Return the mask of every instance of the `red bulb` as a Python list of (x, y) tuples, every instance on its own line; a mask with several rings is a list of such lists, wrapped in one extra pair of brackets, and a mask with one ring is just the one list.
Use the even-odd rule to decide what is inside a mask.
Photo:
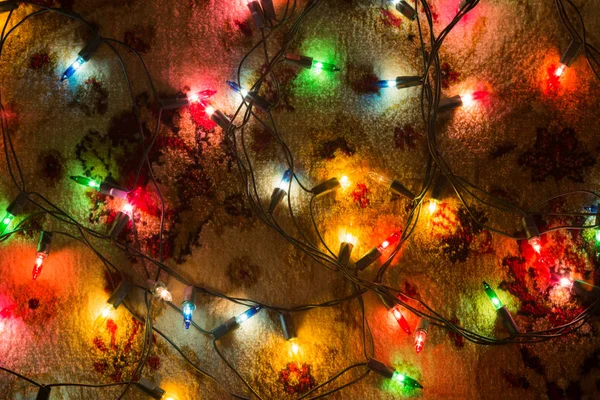
[(35, 279), (41, 274), (43, 262), (46, 257), (47, 256), (43, 253), (38, 253), (37, 256), (33, 269), (32, 274), (33, 280), (37, 280)]
[(421, 352), (424, 346), (427, 336), (427, 332), (424, 330), (418, 330), (415, 335), (415, 349), (417, 353)]
[(397, 231), (392, 234), (377, 247), (377, 249), (381, 252), (387, 248), (391, 245), (396, 243), (400, 239), (402, 232), (403, 231)]
[(536, 252), (536, 253), (540, 254), (541, 248), (541, 244), (539, 238), (535, 237), (530, 239), (529, 238), (528, 242)]
[(561, 77), (564, 73), (566, 69), (567, 68), (565, 64), (560, 64), (558, 68), (556, 69), (555, 74), (556, 77)]
[(411, 333), (410, 327), (407, 321), (399, 309), (397, 307), (390, 310), (397, 321), (402, 330), (403, 330), (408, 334), (410, 335)]

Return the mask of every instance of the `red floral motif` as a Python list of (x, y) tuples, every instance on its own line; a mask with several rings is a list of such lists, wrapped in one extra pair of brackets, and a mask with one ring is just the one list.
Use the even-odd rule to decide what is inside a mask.
[(360, 208), (364, 208), (368, 207), (370, 203), (370, 199), (368, 197), (370, 190), (365, 183), (359, 183), (351, 194), (353, 200), (359, 204)]
[(402, 18), (395, 13), (395, 12), (387, 10), (388, 9), (382, 9), (381, 12), (381, 18), (382, 22), (386, 25), (397, 27), (401, 26), (402, 22)]
[(531, 168), (531, 180), (534, 182), (545, 181), (547, 177), (552, 176), (557, 182), (565, 177), (575, 182), (583, 182), (585, 173), (588, 168), (596, 164), (595, 158), (586, 150), (582, 149), (573, 129), (569, 128), (565, 128), (558, 133), (550, 132), (545, 128), (538, 128), (537, 131), (536, 141), (533, 147), (520, 156), (519, 161), (519, 165)]
[(42, 69), (50, 64), (51, 60), (49, 55), (45, 53), (36, 53), (31, 56), (30, 61), (30, 68), (34, 70)]
[(403, 151), (410, 150), (414, 150), (416, 147), (416, 140), (417, 136), (414, 129), (411, 125), (407, 124), (402, 127), (396, 127), (394, 130), (394, 140), (395, 146)]
[(451, 64), (445, 63), (441, 66), (442, 88), (447, 89), (451, 86), (450, 85), (458, 81), (460, 74), (452, 69), (450, 65)]
[(311, 374), (310, 365), (291, 362), (287, 364), (286, 368), (280, 371), (280, 380), (283, 384), (285, 392), (289, 394), (301, 394), (305, 393), (316, 386), (316, 381)]

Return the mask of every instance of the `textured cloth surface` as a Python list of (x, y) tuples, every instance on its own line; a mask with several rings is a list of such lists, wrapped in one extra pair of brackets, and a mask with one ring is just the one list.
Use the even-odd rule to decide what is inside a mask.
[[(380, 1), (324, 0), (304, 21), (290, 50), (339, 65), (341, 72), (318, 74), (283, 64), (274, 69), (281, 88), (281, 105), (273, 112), (281, 135), (294, 154), (298, 175), (309, 188), (333, 176), (348, 175), (351, 186), (314, 201), (315, 217), (326, 244), (336, 252), (341, 231), (350, 225), (359, 242), (352, 253), (354, 260), (405, 223), (410, 204), (366, 180), (365, 171), (374, 170), (398, 179), (413, 191), (420, 191), (428, 153), (417, 88), (372, 90), (372, 80), (419, 74), (422, 68), (417, 26)], [(559, 83), (551, 76), (569, 39), (551, 1), (482, 1), (449, 35), (440, 53), (445, 97), (482, 89), (490, 95), (475, 105), (438, 118), (438, 146), (455, 172), (500, 197), (527, 208), (547, 197), (574, 189), (596, 190), (600, 177), (597, 166), (599, 87), (581, 53)], [(139, 134), (121, 65), (106, 45), (67, 82), (57, 80), (90, 36), (82, 25), (55, 14), (43, 14), (24, 23), (5, 44), (0, 67), (3, 105), (29, 191), (40, 193), (93, 229), (107, 231), (123, 203), (91, 191), (68, 180), (69, 175), (87, 175), (131, 185), (141, 152)], [(352, 287), (343, 277), (318, 265), (253, 216), (242, 189), (234, 160), (221, 130), (194, 107), (165, 112), (155, 150), (149, 155), (165, 202), (165, 262), (188, 280), (223, 293), (284, 307), (319, 303), (351, 294)], [(600, 282), (593, 232), (564, 231), (544, 236), (542, 256), (536, 256), (528, 246), (477, 227), (456, 196), (449, 192), (434, 215), (424, 212), (414, 233), (388, 271), (384, 282), (422, 300), (450, 321), (484, 335), (500, 337), (507, 335), (482, 289), (482, 279), (492, 284), (523, 330), (541, 330), (567, 322), (581, 309), (577, 299), (548, 283), (549, 272)], [(122, 306), (97, 333), (90, 327), (111, 292), (104, 265), (88, 248), (58, 235), (39, 279), (30, 281), (38, 233), (24, 233), (0, 244), (0, 308), (11, 307), (11, 316), (0, 321), (0, 364), (42, 383), (65, 382), (107, 383), (130, 379), (142, 347), (143, 329)], [(410, 397), (429, 399), (552, 399), (600, 398), (600, 345), (597, 319), (567, 337), (533, 345), (477, 346), (432, 325), (423, 353), (415, 354), (413, 337), (405, 334), (375, 295), (363, 296), (377, 358), (404, 371), (425, 386), (422, 391), (407, 393), (374, 374), (330, 397), (338, 399), (388, 399)], [(259, 39), (244, 0), (69, 0), (37, 0), (41, 4), (71, 8), (99, 27), (102, 36), (120, 39), (141, 52), (160, 94), (216, 89), (212, 101), (230, 116), (240, 101), (224, 82), (235, 79), (239, 61)], [(265, 399), (292, 399), (363, 358), (360, 305), (354, 300), (335, 307), (304, 312), (295, 315), (300, 351), (296, 355), (283, 339), (277, 314), (263, 311), (218, 343), (224, 355)], [(143, 375), (182, 399), (224, 399), (228, 394), (194, 370), (157, 335)], [(154, 325), (170, 337), (195, 362), (233, 392), (246, 394), (246, 388), (218, 357), (208, 336), (182, 326), (181, 316), (164, 304), (155, 304)], [(286, 168), (279, 142), (254, 121), (244, 132), (264, 204)], [(135, 196), (135, 229), (143, 250), (157, 258), (160, 201), (145, 171)], [(124, 46), (114, 45), (125, 61), (148, 134), (153, 131), (157, 111), (141, 64)], [(246, 308), (200, 294), (193, 320), (209, 330)], [(99, 250), (138, 284), (145, 285), (144, 265), (106, 243), (95, 242)], [(512, 234), (521, 231), (518, 215), (496, 211), (469, 198), (482, 221)], [(0, 399), (30, 399), (36, 395), (32, 385), (0, 372)], [(600, 44), (600, 5), (593, 1), (576, 0), (584, 17), (591, 43)], [(52, 389), (52, 399), (116, 398), (120, 389)], [(432, 1), (436, 33), (450, 22), (460, 1)], [(294, 187), (291, 204), (303, 228), (310, 231), (309, 198)], [(4, 209), (17, 193), (4, 162), (0, 163), (0, 209)], [(580, 212), (593, 198), (585, 196), (549, 204), (544, 210)], [(241, 77), (242, 84), (255, 82), (264, 61), (259, 52), (248, 60)], [(297, 233), (282, 203), (275, 216), (289, 232)], [(178, 306), (185, 287), (163, 274)], [(47, 216), (36, 222), (47, 230), (69, 229)], [(141, 291), (134, 291), (127, 303), (142, 313)], [(286, 27), (272, 35), (271, 55), (282, 41)], [(544, 220), (548, 227), (575, 222), (572, 218)], [(332, 384), (342, 385), (362, 372), (356, 369)], [(373, 279), (378, 262), (360, 275)], [(15, 14), (21, 17), (35, 8), (23, 5)], [(267, 84), (263, 95), (272, 99), (276, 89)], [(418, 318), (406, 312), (409, 323), (415, 328)], [(125, 398), (146, 398), (134, 389)], [(134, 246), (132, 229), (123, 238)], [(285, 2), (276, 0), (276, 8), (281, 14)]]

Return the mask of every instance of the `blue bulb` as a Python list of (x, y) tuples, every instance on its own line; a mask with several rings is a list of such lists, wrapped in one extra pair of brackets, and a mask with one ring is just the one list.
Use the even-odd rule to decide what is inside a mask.
[(387, 88), (388, 87), (395, 87), (396, 85), (396, 81), (394, 80), (390, 80), (386, 81)]
[(288, 170), (286, 170), (278, 186), (278, 188), (287, 192), (288, 188), (289, 190), (289, 186), (291, 179), (291, 172), (288, 168)]
[(194, 311), (196, 307), (193, 303), (186, 301), (185, 301), (182, 306), (182, 311), (185, 327), (185, 329), (189, 329), (192, 320), (193, 312)]
[(233, 81), (226, 81), (227, 84), (235, 91), (239, 93), (240, 93), (241, 89), (239, 85), (235, 82)]
[(85, 62), (85, 60), (80, 56), (78, 56), (76, 60), (71, 64), (63, 74), (62, 79), (61, 77), (61, 82), (65, 80), (70, 78)]
[(241, 324), (249, 319), (255, 315), (260, 311), (261, 307), (260, 306), (256, 306), (247, 310), (243, 313), (235, 317), (237, 324)]

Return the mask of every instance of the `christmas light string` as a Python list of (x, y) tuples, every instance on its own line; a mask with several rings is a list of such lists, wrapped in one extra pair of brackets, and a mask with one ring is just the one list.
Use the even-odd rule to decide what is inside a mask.
[[(288, 236), (291, 240), (293, 244), (298, 245), (305, 250), (310, 250), (312, 255), (315, 260), (323, 262), (324, 261), (330, 264), (335, 268), (344, 272), (345, 276), (349, 278), (349, 274), (345, 271), (343, 266), (336, 265), (336, 259), (331, 259), (325, 254), (321, 254), (316, 245), (312, 243), (309, 244), (303, 243), (292, 237)], [(414, 228), (416, 224), (416, 219), (413, 225), (411, 225), (413, 229), (405, 230), (403, 232), (409, 232), (407, 236), (403, 236), (402, 240), (398, 244), (396, 248), (385, 264), (381, 267), (379, 271), (384, 271), (384, 265), (386, 269), (391, 262), (402, 244), (408, 237)], [(12, 155), (18, 168), (17, 169), (21, 178), (23, 189), (25, 188), (25, 183), (22, 176), (20, 172), (20, 167), (19, 167), (15, 152), (9, 137), (6, 133), (4, 137), (6, 144), (7, 140), (10, 145)], [(382, 289), (389, 290), (395, 290), (392, 288), (383, 287), (383, 285), (366, 285), (366, 282), (356, 278), (355, 284), (365, 287), (367, 287), (372, 290), (376, 289), (378, 290)], [(453, 179), (455, 178), (453, 174), (444, 172), (444, 174), (449, 177), (450, 182), (457, 193), (458, 196), (464, 204), (465, 203), (455, 185), (456, 182), (463, 181), (463, 183), (467, 183), (463, 179), (454, 181)], [(291, 152), (285, 145), (284, 149), (286, 149), (285, 154), (286, 152), (286, 157), (289, 156), (289, 162), (292, 173), (295, 180), (300, 186), (302, 186), (296, 175), (293, 172), (293, 157), (291, 156)], [(429, 79), (428, 77), (424, 84), (424, 88), (422, 97), (431, 98), (432, 93), (434, 93), (430, 88)], [(247, 112), (247, 119), (245, 119), (244, 124), (247, 123), (250, 117), (254, 117), (259, 120), (262, 124), (266, 126), (266, 124), (259, 119), (251, 110), (252, 104), (250, 103), (248, 108), (249, 112)], [(284, 143), (280, 136), (277, 133), (277, 128), (276, 128), (272, 114), (269, 113), (270, 121), (272, 124), (272, 130), (275, 135), (280, 139), (281, 143)], [(420, 209), (425, 194), (427, 190), (423, 190), (420, 195), (416, 197), (418, 204), (419, 205), (413, 209)], [(439, 83), (439, 61), (437, 61), (437, 51), (435, 51), (434, 65), (437, 69), (436, 68), (437, 74), (437, 80)], [(463, 15), (475, 6), (478, 2), (474, 2), (459, 12), (459, 16), (462, 12)], [(435, 121), (436, 110), (434, 106), (432, 113), (432, 108), (430, 103), (428, 110), (428, 114), (432, 116), (434, 123)], [(271, 226), (277, 228), (275, 229), (281, 232), (285, 232), (279, 225), (275, 219), (273, 218)], [(60, 210), (57, 215), (55, 212), (51, 212), (50, 214), (58, 218), (66, 217), (68, 215)], [(432, 26), (430, 19), (430, 11), (428, 14), (428, 6), (424, 2), (423, 7), (428, 18), (429, 26)], [(244, 152), (249, 165), (252, 178), (254, 175), (252, 171), (249, 158), (244, 145)], [(147, 150), (143, 159), (140, 165), (144, 162), (147, 162), (150, 169), (149, 161), (147, 158), (147, 154), (150, 150)], [(292, 213), (291, 209), (292, 209), (291, 196), (288, 196), (288, 205), (290, 214)], [(439, 85), (437, 85), (437, 89), (433, 98), (435, 103), (435, 99), (439, 99)], [(82, 235), (84, 230), (89, 232), (89, 229), (80, 227), (73, 219), (73, 221), (80, 231), (81, 231)], [(252, 179), (252, 184), (254, 187), (254, 191), (258, 199), (258, 191), (256, 188), (255, 181), (256, 180)], [(157, 262), (159, 263), (155, 263), (159, 269), (159, 273), (163, 267), (161, 262)], [(229, 126), (227, 134), (232, 133), (233, 129), (233, 124)], [(296, 221), (292, 214), (292, 218), (298, 230), (302, 233), (302, 230), (300, 230)], [(431, 162), (427, 164), (429, 171), (434, 170), (435, 172), (435, 168), (431, 168), (432, 164)], [(10, 158), (7, 151), (6, 156), (9, 166), (10, 171)], [(141, 126), (141, 119), (137, 119), (140, 121), (139, 126), (140, 124), (140, 132), (143, 136), (143, 131)], [(431, 65), (431, 57), (429, 60), (429, 64), (426, 66), (428, 70)], [(431, 183), (430, 179), (426, 180), (429, 182), (426, 187), (427, 189)], [(466, 331), (459, 328), (459, 329), (463, 335)], [(153, 141), (158, 133), (158, 128), (155, 133)], [(260, 199), (255, 205), (260, 206)], [(570, 228), (583, 229), (582, 227), (572, 227)], [(14, 178), (11, 174), (16, 185), (19, 186)], [(458, 21), (459, 17), (457, 14), (457, 20), (455, 17), (455, 21)], [(438, 46), (438, 50), (441, 45), (441, 41)], [(5, 125), (5, 121), (3, 121), (3, 129)], [(152, 261), (147, 259), (147, 257), (142, 257), (142, 259), (146, 258), (148, 261)], [(438, 160), (436, 160), (436, 164), (439, 165)], [(126, 76), (125, 68), (123, 64), (124, 71)], [(429, 126), (431, 131), (432, 123)], [(313, 3), (310, 3), (316, 5), (317, 1)], [(421, 311), (416, 311), (417, 315)], [(450, 28), (447, 32), (451, 31), (451, 26)], [(139, 111), (136, 113), (139, 117)], [(324, 243), (321, 237), (322, 245)], [(418, 20), (418, 12), (417, 14), (417, 22)], [(584, 214), (587, 215), (594, 215), (592, 214)], [(4, 35), (3, 37), (3, 44), (4, 42)], [(270, 70), (269, 72), (271, 75), (272, 73)], [(7, 148), (5, 145), (5, 152)], [(57, 211), (61, 209), (56, 208)], [(150, 319), (148, 318), (145, 320), (147, 321)], [(440, 320), (444, 322), (441, 318), (438, 321)], [(554, 328), (552, 331), (557, 330)], [(438, 37), (438, 41), (441, 35)], [(4, 128), (2, 132), (5, 132)], [(435, 137), (435, 131), (433, 136)], [(265, 212), (263, 211), (261, 206), (261, 211)], [(162, 216), (165, 213), (161, 213)], [(314, 227), (317, 227), (316, 223)], [(162, 224), (161, 226), (161, 232), (162, 230)], [(591, 227), (597, 227), (595, 225)], [(308, 239), (307, 242), (311, 242)], [(281, 54), (286, 54), (282, 52)], [(39, 196), (43, 199), (41, 195)], [(122, 64), (122, 60), (120, 60)], [(425, 307), (426, 309), (429, 307)], [(265, 50), (266, 52), (266, 45)], [(139, 171), (138, 176), (139, 178)], [(137, 177), (136, 182), (137, 184)], [(291, 181), (290, 186), (291, 188)], [(47, 202), (50, 204), (52, 203)], [(162, 246), (162, 239), (161, 244)], [(421, 305), (425, 306), (424, 304)], [(264, 32), (263, 35), (264, 38)], [(423, 41), (420, 42), (423, 43)], [(363, 315), (364, 318), (364, 312)], [(425, 61), (425, 56), (424, 59)], [(429, 152), (432, 153), (434, 152)], [(141, 166), (140, 168), (141, 171)], [(495, 199), (498, 200), (500, 199)], [(313, 220), (314, 222), (314, 217)], [(409, 220), (410, 222), (410, 217)], [(142, 365), (144, 364), (139, 364)], [(319, 236), (320, 237), (320, 233)]]

